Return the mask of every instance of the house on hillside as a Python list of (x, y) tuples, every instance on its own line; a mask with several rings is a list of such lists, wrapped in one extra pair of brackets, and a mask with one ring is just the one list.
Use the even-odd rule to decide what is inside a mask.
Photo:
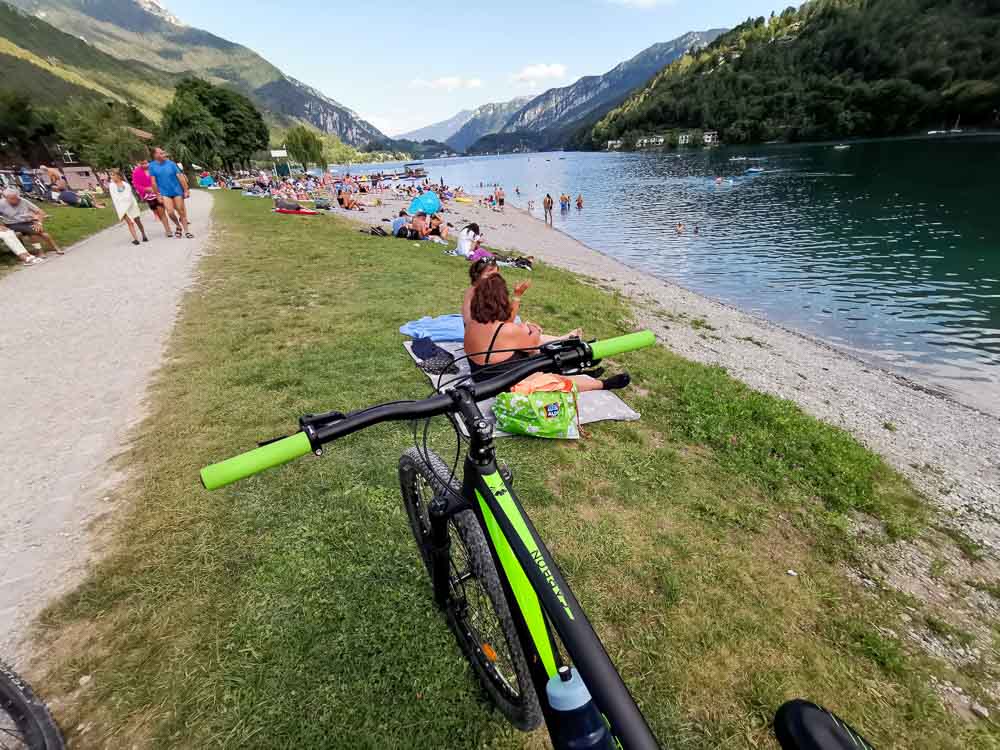
[(678, 134), (678, 145), (681, 146), (691, 145), (691, 134), (688, 132), (682, 132)]
[(664, 136), (646, 136), (648, 137), (643, 137), (636, 140), (636, 148), (642, 148), (658, 146), (662, 146), (666, 140)]
[(718, 132), (714, 130), (710, 130), (703, 133), (703, 141), (704, 145), (716, 145), (719, 143), (719, 139)]
[(607, 151), (617, 150), (621, 149), (622, 145), (622, 140), (608, 140), (607, 143)]

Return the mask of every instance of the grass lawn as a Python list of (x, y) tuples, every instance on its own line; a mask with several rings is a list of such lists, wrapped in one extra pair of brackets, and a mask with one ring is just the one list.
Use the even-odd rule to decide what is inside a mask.
[[(513, 731), (487, 706), (434, 604), (400, 502), (395, 463), (410, 439), (405, 425), (379, 427), (330, 446), (322, 459), (307, 458), (210, 495), (199, 487), (198, 468), (294, 430), (298, 414), (427, 395), (427, 383), (403, 351), (398, 326), (414, 317), (457, 311), (467, 279), (465, 264), (432, 246), (368, 237), (333, 217), (275, 216), (265, 204), (222, 191), (215, 196), (218, 248), (202, 261), (200, 283), (190, 292), (152, 396), (151, 411), (123, 462), (133, 470), (117, 522), (107, 532), (107, 556), (80, 588), (46, 612), (39, 631), (48, 657), (34, 677), (77, 747), (235, 748), (434, 747), (539, 748), (545, 741)], [(513, 466), (520, 495), (664, 745), (676, 748), (775, 747), (767, 724), (783, 699), (801, 695), (833, 707), (869, 735), (878, 748), (997, 748), (998, 736), (988, 722), (966, 722), (947, 712), (928, 685), (932, 675), (977, 694), (976, 680), (916, 653), (901, 639), (903, 602), (876, 596), (847, 579), (846, 567), (860, 552), (850, 533), (853, 518), (864, 513), (895, 536), (922, 535), (933, 521), (911, 488), (850, 436), (805, 415), (792, 404), (751, 391), (718, 369), (694, 364), (659, 347), (620, 358), (637, 383), (624, 397), (643, 414), (641, 422), (592, 425), (589, 438), (574, 442), (500, 440), (500, 455)], [(554, 332), (580, 325), (595, 338), (632, 330), (625, 302), (561, 270), (536, 268), (522, 313)], [(434, 443), (444, 456), (455, 449), (442, 429)]]
[[(95, 233), (116, 223), (117, 217), (109, 199), (105, 198), (107, 205), (104, 209), (84, 209), (48, 204), (39, 205), (49, 216), (45, 223), (45, 227), (59, 246), (67, 247)], [(0, 245), (0, 275), (20, 265), (18, 261), (5, 245)]]

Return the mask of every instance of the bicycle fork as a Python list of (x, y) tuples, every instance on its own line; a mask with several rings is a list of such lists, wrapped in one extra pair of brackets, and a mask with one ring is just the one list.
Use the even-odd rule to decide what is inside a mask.
[(440, 609), (445, 609), (450, 592), (450, 536), (448, 527), (449, 511), (448, 499), (437, 494), (431, 502), (428, 508), (430, 527), (431, 555), (431, 570), (435, 602)]

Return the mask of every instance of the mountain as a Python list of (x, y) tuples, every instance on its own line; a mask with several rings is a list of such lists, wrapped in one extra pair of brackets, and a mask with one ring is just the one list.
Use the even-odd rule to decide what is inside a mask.
[(797, 9), (788, 8), (779, 15), (750, 19), (717, 39), (711, 46), (675, 61), (620, 106), (607, 114), (590, 132), (590, 146), (602, 147), (607, 140), (659, 133), (675, 128), (718, 129), (723, 141), (734, 143), (777, 139), (808, 140), (901, 134), (926, 129), (952, 128), (960, 115), (962, 126), (1000, 124), (1000, 16), (996, 2), (985, 0), (813, 0)]
[(443, 142), (452, 136), (468, 122), (475, 114), (475, 110), (463, 110), (450, 118), (394, 137), (399, 140), (409, 140), (419, 142), (429, 140)]
[(181, 76), (164, 72), (139, 62), (123, 61), (111, 56), (33, 16), (28, 15), (0, 1), (0, 68), (3, 72), (0, 87), (28, 93), (35, 104), (53, 106), (64, 104), (70, 98), (102, 98), (134, 103), (148, 116), (156, 115), (172, 99), (174, 87)]
[[(253, 51), (205, 31), (184, 25), (156, 0), (8, 0), (11, 4), (115, 58), (137, 62), (166, 74), (195, 74), (217, 84), (227, 84), (252, 98), (280, 124), (290, 124), (294, 120), (302, 120), (327, 133), (333, 133), (350, 145), (362, 145), (384, 135), (348, 108), (309, 86), (285, 74)], [(0, 26), (0, 35), (17, 45), (17, 39)], [(47, 55), (59, 60), (60, 48), (50, 48)]]
[(623, 101), (632, 91), (646, 83), (652, 76), (683, 55), (714, 41), (726, 29), (713, 29), (699, 32), (689, 32), (671, 41), (655, 44), (602, 75), (586, 76), (568, 86), (550, 89), (530, 100), (508, 120), (500, 132), (505, 133), (552, 131), (553, 134), (572, 131), (588, 118), (596, 119)]
[(500, 131), (510, 118), (517, 111), (528, 101), (528, 97), (519, 97), (506, 102), (485, 104), (475, 109), (472, 115), (461, 128), (445, 141), (450, 147), (459, 152), (463, 152), (482, 136)]

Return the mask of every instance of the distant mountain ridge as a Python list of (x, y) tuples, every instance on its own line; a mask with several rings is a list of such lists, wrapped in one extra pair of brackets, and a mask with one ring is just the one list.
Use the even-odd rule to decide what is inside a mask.
[(449, 146), (459, 152), (463, 152), (476, 141), (483, 136), (498, 132), (508, 121), (510, 117), (528, 101), (529, 97), (519, 97), (506, 102), (489, 103), (476, 108), (469, 119), (461, 128), (445, 141)]
[(467, 118), (461, 126), (443, 140), (457, 151), (485, 152), (520, 146), (532, 148), (551, 148), (566, 146), (578, 131), (586, 130), (664, 68), (687, 53), (712, 43), (726, 28), (688, 32), (670, 41), (654, 44), (603, 74), (583, 77), (568, 86), (552, 88), (534, 97), (520, 97), (510, 101), (486, 104), (469, 113), (464, 111), (447, 120), (426, 127), (401, 137), (441, 139), (442, 130), (457, 121)]
[[(116, 58), (134, 61), (168, 74), (194, 74), (217, 84), (225, 83), (248, 95), (281, 123), (291, 124), (292, 119), (304, 120), (325, 132), (335, 134), (348, 144), (359, 146), (384, 137), (381, 132), (350, 109), (313, 88), (287, 75), (252, 50), (200, 29), (184, 25), (157, 0), (7, 0), (14, 6)], [(58, 49), (50, 52), (58, 58)], [(0, 27), (0, 38), (6, 34)]]
[(425, 126), (415, 130), (395, 136), (396, 140), (410, 140), (419, 142), (429, 140), (444, 142), (460, 130), (475, 114), (475, 110), (469, 110), (461, 111), (449, 118), (440, 122)]
[(628, 60), (621, 63), (602, 75), (586, 76), (568, 86), (550, 89), (532, 99), (513, 115), (499, 132), (504, 133), (556, 131), (568, 131), (595, 113), (602, 115), (619, 104), (631, 93), (668, 65), (688, 52), (710, 43), (727, 30), (721, 28), (686, 33), (670, 41), (652, 45)]

